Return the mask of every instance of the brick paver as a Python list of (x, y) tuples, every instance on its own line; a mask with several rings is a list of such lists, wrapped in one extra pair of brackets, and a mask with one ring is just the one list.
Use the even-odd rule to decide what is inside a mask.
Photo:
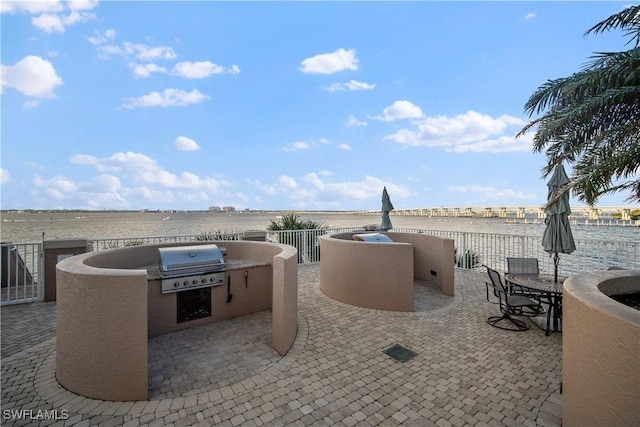
[[(2, 307), (2, 425), (148, 426), (215, 425), (242, 426), (283, 425), (432, 426), (503, 425), (546, 426), (561, 425), (563, 401), (558, 393), (561, 377), (561, 334), (546, 335), (534, 325), (527, 332), (508, 332), (491, 327), (484, 321), (497, 310), (485, 301), (485, 273), (456, 269), (456, 297), (445, 296), (429, 283), (416, 281), (414, 313), (401, 313), (353, 307), (330, 299), (319, 290), (319, 264), (299, 266), (299, 332), (292, 350), (282, 358), (270, 348), (270, 312), (264, 312), (173, 333), (150, 339), (150, 401), (140, 402), (106, 402), (80, 397), (63, 389), (55, 380), (55, 303), (36, 303)], [(397, 343), (418, 353), (414, 358), (401, 364), (382, 352)]]

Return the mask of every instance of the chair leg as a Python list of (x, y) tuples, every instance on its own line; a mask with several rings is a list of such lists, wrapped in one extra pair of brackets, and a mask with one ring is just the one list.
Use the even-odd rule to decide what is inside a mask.
[[(501, 316), (492, 316), (487, 319), (487, 323), (490, 325), (500, 329), (512, 331), (525, 331), (529, 329), (529, 326), (523, 321), (519, 319), (512, 318), (509, 314), (504, 314)], [(497, 324), (503, 320), (507, 320), (513, 324), (515, 328), (510, 328)]]

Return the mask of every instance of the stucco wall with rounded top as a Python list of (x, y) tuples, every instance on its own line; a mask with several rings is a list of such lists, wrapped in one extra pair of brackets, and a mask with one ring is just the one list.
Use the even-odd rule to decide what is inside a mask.
[[(160, 264), (158, 248), (162, 246), (183, 246), (184, 244), (137, 246), (82, 254), (60, 261), (57, 266), (57, 342), (56, 377), (61, 385), (71, 391), (86, 397), (104, 400), (146, 400), (148, 395), (148, 280), (146, 267)], [(250, 241), (202, 242), (202, 244), (215, 243), (227, 249), (227, 257), (270, 262), (272, 269), (272, 346), (280, 355), (287, 354), (295, 339), (297, 330), (297, 250), (292, 246)]]
[(327, 295), (339, 301), (358, 306), (378, 309), (400, 311), (414, 311), (413, 296), (414, 278), (426, 280), (439, 286), (443, 293), (454, 296), (454, 252), (453, 240), (429, 235), (387, 232), (393, 243), (353, 241), (353, 235), (358, 233), (343, 233), (320, 237), (321, 255), (320, 278), (320, 288)]
[(56, 376), (59, 383), (69, 390), (86, 397), (105, 400), (146, 400), (148, 391), (147, 284), (146, 270), (130, 270), (106, 269), (99, 271), (82, 263), (91, 253), (66, 259), (57, 264), (57, 331)]
[(622, 293), (640, 292), (640, 270), (598, 272), (571, 277), (565, 281), (563, 299), (563, 426), (640, 426), (640, 312), (614, 300), (607, 295)]

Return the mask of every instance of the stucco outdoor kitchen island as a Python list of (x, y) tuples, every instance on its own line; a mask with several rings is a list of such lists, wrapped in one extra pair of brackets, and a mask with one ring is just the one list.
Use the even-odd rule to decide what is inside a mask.
[[(297, 251), (295, 247), (264, 242), (242, 241), (202, 242), (202, 244), (216, 243), (227, 250), (223, 285), (181, 292), (163, 293), (161, 289), (161, 277), (159, 248), (185, 244), (136, 246), (82, 254), (62, 260), (57, 266), (57, 333), (56, 378), (63, 387), (77, 394), (95, 399), (118, 401), (146, 400), (148, 396), (148, 337), (265, 310), (272, 309), (272, 347), (281, 355), (287, 354), (297, 334)], [(179, 320), (179, 294), (210, 292), (210, 314), (193, 319)], [(195, 242), (188, 245), (201, 245)]]
[(321, 255), (320, 278), (320, 288), (327, 296), (342, 302), (362, 307), (385, 310), (402, 311), (414, 311), (413, 290), (415, 279), (424, 280), (434, 284), (446, 295), (454, 296), (454, 240), (424, 234), (395, 232), (379, 233), (375, 237), (370, 233), (357, 233), (349, 232), (320, 237)]

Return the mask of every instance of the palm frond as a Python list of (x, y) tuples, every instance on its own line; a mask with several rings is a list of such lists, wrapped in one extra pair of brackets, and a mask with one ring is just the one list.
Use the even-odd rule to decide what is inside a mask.
[(640, 162), (640, 50), (637, 46), (640, 39), (640, 6), (632, 6), (592, 27), (586, 34), (598, 33), (619, 27), (636, 37), (636, 47), (624, 52), (597, 52), (583, 68), (570, 76), (546, 81), (534, 92), (525, 104), (524, 110), (530, 117), (535, 114), (543, 114), (525, 125), (516, 137), (535, 129), (533, 140), (533, 152), (545, 151), (547, 163), (542, 172), (545, 177), (562, 161), (573, 165), (573, 175), (563, 192), (570, 191), (589, 204), (594, 204), (601, 195), (624, 190), (632, 192), (630, 199), (640, 201), (640, 180), (638, 173)]
[(595, 25), (588, 30), (585, 35), (602, 33), (614, 29), (622, 29), (626, 35), (631, 36), (631, 39), (628, 43), (635, 41), (635, 47), (640, 43), (640, 6), (632, 5), (600, 22)]

